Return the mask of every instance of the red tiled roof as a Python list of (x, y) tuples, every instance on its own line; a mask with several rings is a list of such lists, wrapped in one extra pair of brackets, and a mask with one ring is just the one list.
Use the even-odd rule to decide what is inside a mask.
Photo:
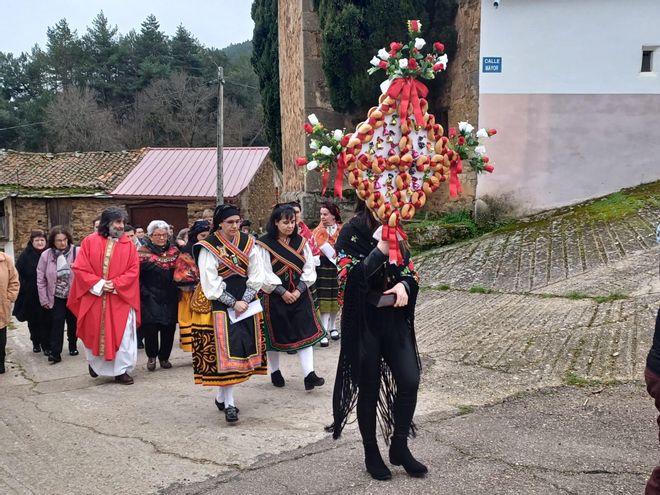
[[(216, 198), (216, 148), (150, 148), (140, 162), (111, 193), (116, 196), (129, 197), (206, 198)], [(223, 155), (223, 193), (225, 197), (236, 197), (250, 182), (269, 153), (269, 147), (225, 147)]]
[(43, 189), (82, 190), (79, 192), (99, 192), (108, 193), (119, 184), (147, 152), (147, 147), (139, 150), (112, 152), (91, 152), (33, 153), (8, 150), (0, 151), (0, 185), (34, 189)]

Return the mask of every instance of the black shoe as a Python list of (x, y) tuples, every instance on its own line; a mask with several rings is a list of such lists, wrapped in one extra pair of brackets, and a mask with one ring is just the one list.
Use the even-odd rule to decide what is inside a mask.
[(281, 370), (278, 370), (272, 373), (271, 374), (271, 380), (272, 384), (276, 387), (284, 387), (285, 385), (285, 380), (282, 375), (280, 371)]
[(51, 354), (48, 355), (48, 361), (54, 364), (58, 363), (62, 361), (61, 355), (55, 355), (51, 353)]
[(89, 375), (93, 378), (99, 377), (98, 376), (98, 375), (93, 369), (91, 366), (92, 365), (88, 365), (88, 369)]
[(320, 347), (328, 347), (329, 345), (329, 341), (327, 337), (323, 337), (320, 342)]
[(428, 471), (427, 467), (415, 459), (409, 449), (407, 443), (407, 436), (393, 436), (389, 452), (389, 457), (390, 463), (396, 466), (403, 466), (408, 474), (413, 477), (424, 477)]
[(215, 400), (215, 404), (219, 411), (224, 411), (225, 409), (225, 403), (223, 402), (218, 402), (216, 398)]
[(160, 367), (164, 369), (168, 369), (172, 368), (172, 365), (169, 360), (160, 360)]
[(340, 337), (339, 333), (337, 329), (334, 329), (330, 331), (330, 337), (331, 339), (336, 341), (340, 339)]
[(137, 349), (144, 349), (145, 347), (143, 342), (142, 341), (138, 341), (137, 345)]
[(304, 379), (304, 384), (305, 390), (312, 390), (313, 388), (322, 386), (326, 381), (322, 378), (317, 376), (313, 370)]
[(226, 421), (230, 423), (237, 422), (239, 418), (238, 415), (238, 409), (234, 406), (226, 406), (225, 411), (225, 417)]
[(49, 356), (51, 354), (51, 350), (50, 349), (42, 348), (42, 349), (44, 356)]
[(374, 480), (389, 480), (392, 476), (391, 472), (384, 462), (380, 453), (377, 443), (364, 443), (365, 459), (365, 465), (368, 472)]
[(0, 374), (4, 374), (6, 371), (4, 363), (0, 365)]
[(76, 349), (72, 349), (74, 350), (69, 350), (69, 355), (71, 356), (75, 356), (79, 355), (79, 351)]
[(33, 346), (33, 353), (38, 353), (42, 350), (40, 345), (38, 344), (34, 345)]

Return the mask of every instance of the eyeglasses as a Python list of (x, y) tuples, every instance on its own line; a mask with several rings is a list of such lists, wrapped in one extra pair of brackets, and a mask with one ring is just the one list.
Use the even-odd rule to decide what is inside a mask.
[(168, 234), (152, 234), (151, 237), (164, 238), (168, 237)]
[(226, 220), (221, 223), (224, 223), (232, 225), (240, 225), (241, 221), (242, 220), (234, 220), (228, 221), (230, 220)]

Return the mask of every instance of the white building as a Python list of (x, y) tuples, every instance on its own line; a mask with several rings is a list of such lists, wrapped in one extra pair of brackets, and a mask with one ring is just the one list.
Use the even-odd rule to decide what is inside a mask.
[(500, 198), (510, 205), (516, 214), (525, 214), (571, 204), (629, 187), (660, 180), (660, 0), (501, 0), (496, 8), (493, 0), (481, 0), (481, 51), (479, 117), (481, 126), (494, 127), (500, 132), (486, 146), (496, 168), (495, 173), (478, 181), (477, 196), (481, 198)]

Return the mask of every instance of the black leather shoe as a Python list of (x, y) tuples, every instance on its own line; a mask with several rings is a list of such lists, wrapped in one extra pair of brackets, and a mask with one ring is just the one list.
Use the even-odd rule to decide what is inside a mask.
[(271, 374), (271, 380), (272, 384), (276, 387), (284, 387), (285, 385), (285, 380), (282, 375), (280, 370), (278, 370), (272, 373)]
[(172, 368), (172, 364), (168, 361), (170, 360), (160, 360), (160, 367), (164, 369), (168, 369)]
[(38, 344), (37, 344), (33, 346), (33, 353), (37, 353), (41, 352), (41, 346)]
[(61, 355), (55, 355), (51, 353), (48, 357), (48, 361), (54, 364), (58, 363), (62, 361)]
[(50, 349), (42, 348), (42, 349), (44, 356), (49, 356), (51, 354), (51, 350)]
[(4, 363), (2, 364), (0, 364), (0, 374), (4, 374), (6, 372)]
[(223, 402), (218, 402), (217, 398), (216, 400), (215, 398), (215, 404), (219, 411), (224, 411), (225, 407), (225, 403)]
[(335, 341), (340, 339), (340, 336), (338, 330), (334, 329), (330, 331), (330, 338)]
[(70, 350), (69, 353), (70, 356), (75, 356), (79, 355), (79, 351), (76, 349), (72, 349), (74, 350)]
[(138, 341), (137, 348), (138, 349), (144, 349), (145, 347), (143, 342), (142, 341)]
[(93, 378), (99, 377), (98, 376), (98, 374), (92, 369), (91, 365), (88, 365), (88, 369), (89, 375)]
[(234, 406), (226, 406), (225, 411), (225, 418), (227, 422), (231, 423), (236, 422), (239, 420), (238, 413), (238, 409)]
[(123, 373), (122, 375), (116, 376), (115, 377), (115, 381), (123, 385), (129, 385), (134, 383), (134, 379), (127, 373)]
[(380, 453), (377, 443), (373, 442), (374, 443), (367, 443), (363, 444), (365, 453), (365, 465), (368, 472), (374, 480), (389, 480), (392, 476), (391, 472), (384, 462)]
[(317, 376), (313, 370), (304, 379), (304, 384), (305, 390), (312, 390), (313, 388), (322, 386), (325, 382), (324, 378)]
[(397, 436), (392, 436), (392, 441), (390, 445), (389, 458), (391, 464), (397, 466), (403, 466), (408, 475), (415, 477), (424, 477), (428, 471), (428, 468), (423, 464), (415, 459), (408, 447), (407, 442), (407, 436)]

